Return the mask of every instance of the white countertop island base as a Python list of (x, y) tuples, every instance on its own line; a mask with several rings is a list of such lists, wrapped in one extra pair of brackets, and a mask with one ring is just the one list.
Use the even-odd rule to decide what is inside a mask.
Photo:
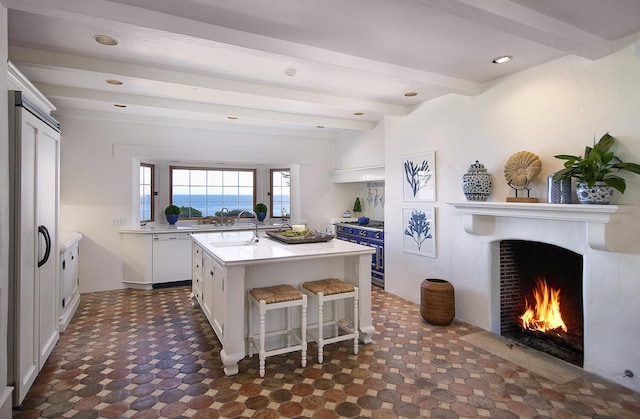
[[(371, 315), (371, 256), (375, 249), (335, 239), (328, 242), (297, 244), (286, 244), (267, 237), (261, 237), (258, 243), (248, 244), (253, 232), (193, 234), (194, 268), (193, 278), (194, 298), (199, 303), (222, 344), (221, 357), (226, 375), (238, 374), (238, 362), (246, 356), (248, 323), (247, 314), (247, 289), (288, 283), (296, 288), (303, 282), (334, 277), (359, 287), (359, 312), (360, 342), (370, 343), (374, 332)], [(312, 324), (315, 317), (311, 316), (307, 321)], [(202, 253), (200, 263), (198, 253)]]

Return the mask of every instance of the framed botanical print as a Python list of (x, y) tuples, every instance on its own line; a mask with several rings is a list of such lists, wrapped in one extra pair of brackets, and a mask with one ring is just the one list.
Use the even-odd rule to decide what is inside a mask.
[(436, 171), (435, 152), (427, 152), (425, 153), (403, 156), (402, 161), (403, 187), (403, 200), (408, 201), (435, 201), (436, 197)]
[(435, 210), (432, 208), (421, 209), (415, 208), (402, 208), (403, 232), (403, 252), (410, 253), (435, 258), (436, 256), (436, 241), (435, 218)]

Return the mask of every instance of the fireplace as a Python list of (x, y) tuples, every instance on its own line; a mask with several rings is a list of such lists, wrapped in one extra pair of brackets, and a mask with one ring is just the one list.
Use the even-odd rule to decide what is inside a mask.
[(582, 367), (584, 358), (583, 282), (583, 259), (581, 255), (567, 249), (553, 245), (534, 241), (516, 240), (501, 240), (500, 245), (500, 333), (518, 342)]

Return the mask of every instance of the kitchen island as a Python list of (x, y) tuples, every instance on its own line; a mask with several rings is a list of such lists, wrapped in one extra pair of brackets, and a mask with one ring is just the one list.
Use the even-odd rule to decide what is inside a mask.
[[(296, 287), (302, 282), (334, 277), (359, 287), (359, 321), (361, 342), (370, 343), (374, 332), (371, 315), (371, 255), (375, 250), (369, 247), (334, 239), (327, 242), (295, 244), (288, 244), (266, 237), (261, 237), (257, 243), (250, 242), (254, 232), (192, 233), (193, 247), (193, 298), (201, 307), (222, 344), (221, 357), (226, 375), (238, 374), (238, 362), (247, 355), (247, 289), (288, 283)], [(267, 328), (280, 326), (267, 324)], [(307, 321), (314, 322), (312, 315)]]
[[(192, 280), (191, 254), (192, 244), (191, 233), (238, 231), (254, 231), (255, 223), (243, 221), (232, 224), (223, 225), (178, 223), (174, 225), (161, 224), (152, 226), (143, 226), (131, 228), (124, 228), (119, 231), (122, 236), (123, 279), (125, 287), (149, 290), (156, 287), (171, 283), (178, 283)], [(259, 222), (257, 230), (272, 230), (282, 228), (280, 223)]]

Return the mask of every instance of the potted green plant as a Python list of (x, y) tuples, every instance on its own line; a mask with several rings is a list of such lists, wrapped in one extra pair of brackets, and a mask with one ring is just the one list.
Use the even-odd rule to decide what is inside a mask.
[(263, 203), (257, 203), (254, 207), (254, 212), (255, 212), (258, 219), (258, 221), (262, 221), (266, 218), (267, 210), (268, 210), (267, 206)]
[(353, 208), (353, 212), (357, 215), (358, 215), (358, 213), (362, 211), (361, 202), (359, 198), (360, 197), (356, 197)]
[(181, 212), (180, 207), (179, 207), (175, 205), (170, 205), (165, 208), (165, 214), (167, 221), (170, 225), (174, 225), (178, 220)]
[(580, 202), (586, 204), (608, 204), (613, 194), (613, 188), (623, 194), (626, 188), (626, 180), (616, 174), (622, 171), (627, 171), (633, 173), (640, 174), (640, 164), (624, 162), (610, 150), (616, 139), (608, 133), (602, 136), (600, 140), (591, 147), (587, 146), (583, 157), (563, 154), (554, 156), (565, 161), (564, 168), (553, 175), (554, 180), (564, 180), (572, 177), (577, 179), (577, 197)]

